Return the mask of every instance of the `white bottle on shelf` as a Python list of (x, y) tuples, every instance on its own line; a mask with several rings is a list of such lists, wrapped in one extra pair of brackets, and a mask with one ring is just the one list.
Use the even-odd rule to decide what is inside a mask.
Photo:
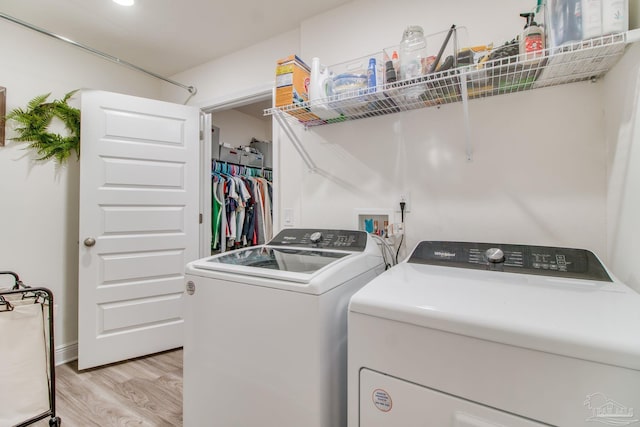
[(309, 88), (309, 99), (311, 112), (322, 119), (325, 120), (335, 119), (340, 117), (340, 113), (332, 109), (328, 104), (330, 77), (328, 68), (321, 66), (319, 58), (315, 57), (312, 60)]
[(602, 12), (603, 4), (602, 0), (582, 0), (581, 8), (582, 20), (582, 39), (587, 39), (596, 37), (600, 37), (603, 33), (603, 17)]
[(602, 34), (604, 35), (628, 31), (629, 27), (629, 23), (628, 4), (627, 0), (602, 0)]
[(588, 39), (621, 32), (628, 31), (629, 27), (628, 0), (582, 0), (581, 4), (582, 26), (582, 39)]

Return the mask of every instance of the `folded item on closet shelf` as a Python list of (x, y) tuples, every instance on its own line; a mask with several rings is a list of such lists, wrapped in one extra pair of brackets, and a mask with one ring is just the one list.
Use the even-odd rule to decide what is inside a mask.
[(258, 140), (257, 138), (253, 137), (252, 138), (250, 142), (251, 143), (271, 143), (271, 141), (265, 140)]
[(253, 147), (248, 146), (244, 146), (240, 145), (242, 146), (236, 147), (240, 150), (242, 150), (248, 153), (262, 155), (262, 153), (257, 149)]

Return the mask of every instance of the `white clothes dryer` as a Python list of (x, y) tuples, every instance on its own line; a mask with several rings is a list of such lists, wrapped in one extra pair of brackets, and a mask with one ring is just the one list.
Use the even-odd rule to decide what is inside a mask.
[(595, 255), (586, 250), (518, 245), (451, 242), (421, 242), (406, 261), (381, 274), (353, 296), (349, 307), (349, 427), (400, 427), (419, 426), (496, 427), (640, 425), (640, 295), (611, 276)]
[(331, 230), (285, 229), (267, 244), (238, 250), (191, 262), (187, 266), (187, 295), (185, 301), (184, 386), (184, 427), (346, 427), (347, 309), (350, 296), (385, 269), (381, 249), (367, 233), (359, 231)]

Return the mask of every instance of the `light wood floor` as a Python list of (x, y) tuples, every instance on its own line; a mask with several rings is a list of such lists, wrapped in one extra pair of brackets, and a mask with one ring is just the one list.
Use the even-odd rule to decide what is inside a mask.
[[(56, 411), (62, 422), (62, 427), (88, 427), (92, 426), (109, 427), (132, 426), (167, 427), (182, 426), (182, 350), (178, 349), (107, 366), (78, 372), (76, 362), (58, 366), (56, 370)], [(33, 425), (39, 427), (48, 427), (48, 418)]]

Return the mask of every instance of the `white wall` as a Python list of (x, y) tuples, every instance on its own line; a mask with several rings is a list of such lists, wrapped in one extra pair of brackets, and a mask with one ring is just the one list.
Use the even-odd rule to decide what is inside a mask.
[[(10, 142), (0, 150), (0, 269), (15, 270), (27, 285), (46, 286), (53, 291), (57, 306), (56, 343), (58, 348), (67, 348), (77, 341), (77, 286), (79, 165), (75, 158), (70, 159), (67, 165), (59, 168), (53, 161), (37, 162), (31, 152), (23, 150), (26, 145)], [(4, 54), (0, 72), (0, 85), (7, 87), (7, 111), (17, 107), (24, 107), (29, 100), (38, 95), (52, 92), (51, 99), (61, 97), (67, 92), (80, 88), (95, 88), (147, 97), (157, 97), (160, 85), (157, 80), (105, 61), (96, 56), (0, 19), (0, 50)], [(14, 134), (9, 123), (6, 137), (11, 138)]]
[[(452, 1), (430, 0), (397, 0), (392, 3), (382, 0), (357, 0), (303, 22), (301, 26), (301, 57), (310, 64), (311, 58), (317, 55), (324, 64), (336, 64), (380, 51), (384, 48), (399, 44), (404, 30), (408, 25), (421, 25), (426, 36), (445, 31), (455, 24), (460, 30), (460, 44), (479, 45), (493, 43), (498, 46), (511, 39), (523, 28), (525, 21), (519, 16), (519, 12), (532, 11), (536, 4), (536, 0), (508, 0), (488, 2), (480, 2), (476, 0), (456, 0)], [(428, 45), (428, 50), (436, 54), (441, 45), (439, 40), (437, 46)]]
[[(589, 248), (606, 259), (606, 163), (602, 101), (602, 83), (581, 83), (566, 86), (471, 101), (470, 108), (474, 155), (471, 163), (465, 159), (463, 117), (460, 104), (314, 128), (305, 132), (298, 126), (292, 126), (318, 166), (319, 173), (308, 173), (285, 136), (274, 129), (274, 141), (280, 141), (278, 185), (281, 209), (293, 209), (296, 226), (354, 227), (355, 209), (396, 210), (400, 193), (411, 192), (412, 210), (406, 217), (408, 249), (421, 240), (434, 239), (526, 243)], [(495, 43), (499, 45), (515, 36), (522, 26), (519, 12), (529, 9), (530, 1), (505, 1), (488, 8), (485, 3), (470, 0), (449, 2), (399, 0), (390, 9), (383, 1), (356, 2), (301, 23), (301, 48), (304, 59), (318, 55), (326, 63), (348, 60), (399, 42), (403, 28), (408, 24), (420, 24), (430, 33), (452, 25), (467, 26), (471, 44)]]
[[(270, 93), (274, 86), (276, 61), (293, 53), (299, 52), (299, 31), (295, 30), (267, 40), (248, 48), (204, 64), (171, 77), (182, 83), (194, 86), (198, 91), (196, 95), (188, 99), (188, 104), (205, 108), (218, 106), (239, 101), (257, 94), (263, 95), (266, 91)], [(184, 90), (165, 84), (162, 87), (163, 97), (176, 103), (184, 103), (188, 98)], [(212, 43), (225, 41), (211, 41)]]
[[(606, 155), (604, 146), (602, 109), (594, 100), (600, 96), (601, 84), (585, 83), (510, 95), (470, 102), (474, 154), (472, 162), (466, 161), (461, 105), (453, 105), (315, 128), (306, 132), (294, 127), (321, 173), (309, 173), (300, 162), (297, 154), (286, 141), (280, 144), (281, 209), (293, 209), (298, 226), (354, 227), (355, 209), (397, 210), (400, 193), (411, 193), (412, 211), (406, 215), (407, 243), (409, 248), (422, 239), (525, 243), (589, 248), (605, 256)], [(276, 133), (274, 139), (287, 138)], [(532, 129), (531, 122), (540, 123)]]
[(638, 102), (640, 95), (640, 45), (636, 43), (628, 48), (627, 52), (620, 62), (605, 78), (605, 89), (604, 105), (606, 113), (606, 135), (608, 151), (608, 198), (607, 211), (608, 253), (611, 267), (619, 279), (640, 291), (640, 264), (638, 260), (640, 256), (640, 148), (637, 143), (640, 138), (640, 118)]
[(253, 137), (261, 141), (271, 140), (271, 125), (270, 121), (262, 120), (235, 110), (226, 110), (224, 111), (217, 111), (212, 113), (212, 124), (220, 128), (220, 142), (229, 144), (235, 147), (242, 146), (248, 146)]

